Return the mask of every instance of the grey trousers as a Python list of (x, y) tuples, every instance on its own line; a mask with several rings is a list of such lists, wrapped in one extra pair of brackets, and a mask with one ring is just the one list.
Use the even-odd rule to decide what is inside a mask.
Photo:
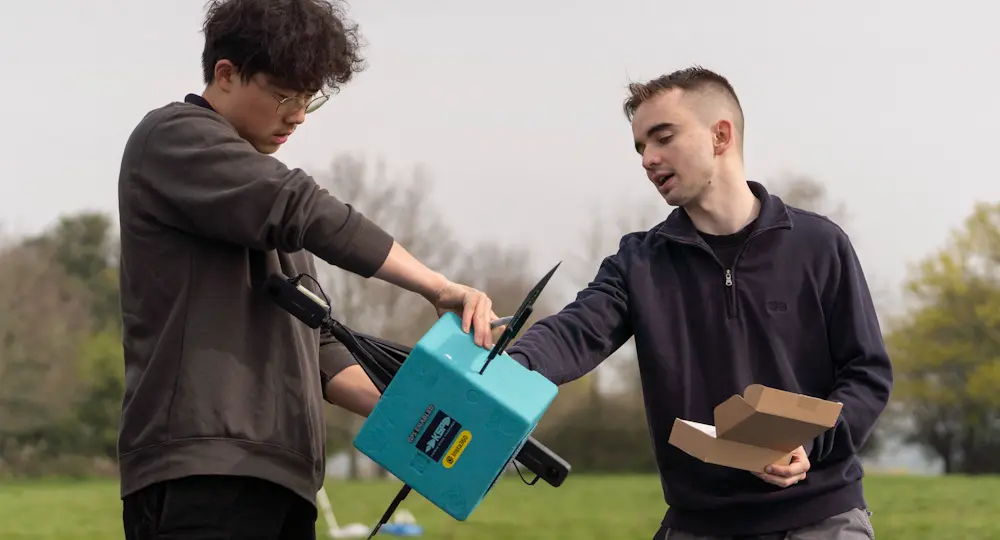
[(875, 540), (874, 530), (870, 521), (870, 512), (864, 509), (856, 509), (831, 517), (819, 523), (802, 528), (785, 532), (754, 536), (722, 537), (699, 536), (679, 531), (664, 530), (656, 538), (666, 540), (792, 540)]

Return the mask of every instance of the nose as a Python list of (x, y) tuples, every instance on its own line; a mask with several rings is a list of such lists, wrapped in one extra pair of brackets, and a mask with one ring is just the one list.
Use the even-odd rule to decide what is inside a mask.
[(305, 111), (305, 107), (299, 107), (295, 112), (291, 114), (286, 117), (286, 121), (291, 124), (296, 125), (300, 125), (305, 122), (306, 115)]
[(662, 164), (662, 159), (655, 153), (657, 152), (647, 149), (642, 155), (642, 164), (645, 170), (649, 170), (653, 169), (657, 167)]

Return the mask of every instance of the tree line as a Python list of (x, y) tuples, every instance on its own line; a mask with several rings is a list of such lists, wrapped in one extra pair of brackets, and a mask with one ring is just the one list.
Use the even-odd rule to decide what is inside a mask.
[[(116, 437), (124, 382), (118, 288), (118, 242), (114, 217), (97, 211), (62, 216), (55, 225), (35, 236), (3, 239), (0, 243), (0, 476), (82, 476), (115, 474)], [(897, 379), (889, 409), (864, 451), (878, 454), (889, 435), (915, 445), (943, 463), (946, 472), (972, 474), (1000, 472), (1000, 336), (1000, 203), (981, 203), (941, 249), (921, 260), (901, 288), (907, 304), (896, 316), (880, 312)], [(528, 249), (484, 242), (470, 247), (458, 241), (436, 211), (429, 178), (418, 169), (410, 174), (390, 175), (384, 165), (345, 155), (336, 157), (328, 171), (317, 177), (321, 184), (387, 229), (419, 259), (457, 280), (490, 292), (498, 314), (511, 314), (537, 279)], [(570, 461), (576, 472), (655, 472), (632, 341), (593, 373), (563, 387), (534, 436)], [(318, 261), (321, 281), (341, 321), (356, 329), (412, 346), (434, 321), (434, 311), (420, 298), (375, 280), (364, 280)], [(564, 254), (560, 272), (571, 276), (571, 286), (561, 291), (551, 285), (537, 303), (527, 325), (559, 309), (592, 278), (602, 258), (615, 250), (619, 238), (627, 232), (647, 229), (662, 220), (670, 209), (652, 195), (646, 203), (625, 203), (612, 215), (594, 210), (593, 228), (584, 232), (574, 251)], [(831, 200), (820, 183), (808, 177), (794, 176), (764, 183), (791, 204), (827, 215), (852, 232), (845, 205)], [(362, 419), (331, 406), (327, 410), (329, 452), (347, 451)], [(358, 471), (357, 453), (349, 452), (352, 473)], [(879, 270), (866, 264), (870, 281)]]

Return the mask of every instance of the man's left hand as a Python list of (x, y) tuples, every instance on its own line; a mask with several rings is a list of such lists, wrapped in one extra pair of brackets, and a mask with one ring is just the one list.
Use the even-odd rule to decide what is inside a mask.
[(783, 488), (788, 487), (804, 479), (810, 467), (810, 463), (804, 448), (801, 446), (792, 452), (790, 464), (786, 466), (776, 465), (771, 465), (767, 467), (766, 472), (759, 472), (754, 474), (765, 481)]

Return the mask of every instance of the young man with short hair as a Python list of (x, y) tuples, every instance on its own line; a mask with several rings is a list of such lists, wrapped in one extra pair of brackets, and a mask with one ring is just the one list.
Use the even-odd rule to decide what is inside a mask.
[[(273, 303), (261, 288), (272, 273), (316, 276), (313, 255), (354, 274), (381, 279), (424, 296), (440, 314), (454, 310), (479, 346), (492, 347), (490, 298), (475, 289), (452, 282), (415, 260), (389, 234), (320, 187), (304, 171), (289, 168), (271, 156), (326, 99), (361, 67), (355, 31), (332, 4), (319, 0), (219, 0), (210, 4), (204, 28), (204, 93), (157, 109), (143, 117), (127, 142), (120, 171), (121, 285), (126, 380), (119, 443), (124, 528), (128, 539), (311, 539), (315, 537), (315, 497), (323, 482), (325, 466), (324, 400), (365, 416), (380, 397), (377, 390), (345, 348), (326, 333), (313, 330)], [(320, 291), (308, 278), (300, 282), (318, 295)]]
[[(787, 205), (756, 182), (746, 181), (743, 163), (744, 116), (734, 90), (724, 77), (705, 69), (692, 67), (631, 87), (624, 107), (648, 181), (675, 211), (651, 230), (624, 235), (617, 252), (604, 259), (593, 282), (559, 313), (536, 322), (510, 349), (509, 355), (560, 385), (585, 375), (634, 335), (647, 414), (668, 510), (655, 537), (674, 540), (738, 538), (861, 540), (873, 537), (862, 486), (862, 467), (857, 454), (887, 404), (892, 386), (892, 371), (863, 271), (848, 236), (828, 218)], [(754, 383), (843, 403), (838, 424), (794, 453), (791, 465), (756, 474), (705, 463), (668, 444), (674, 418), (713, 424), (713, 407)]]

